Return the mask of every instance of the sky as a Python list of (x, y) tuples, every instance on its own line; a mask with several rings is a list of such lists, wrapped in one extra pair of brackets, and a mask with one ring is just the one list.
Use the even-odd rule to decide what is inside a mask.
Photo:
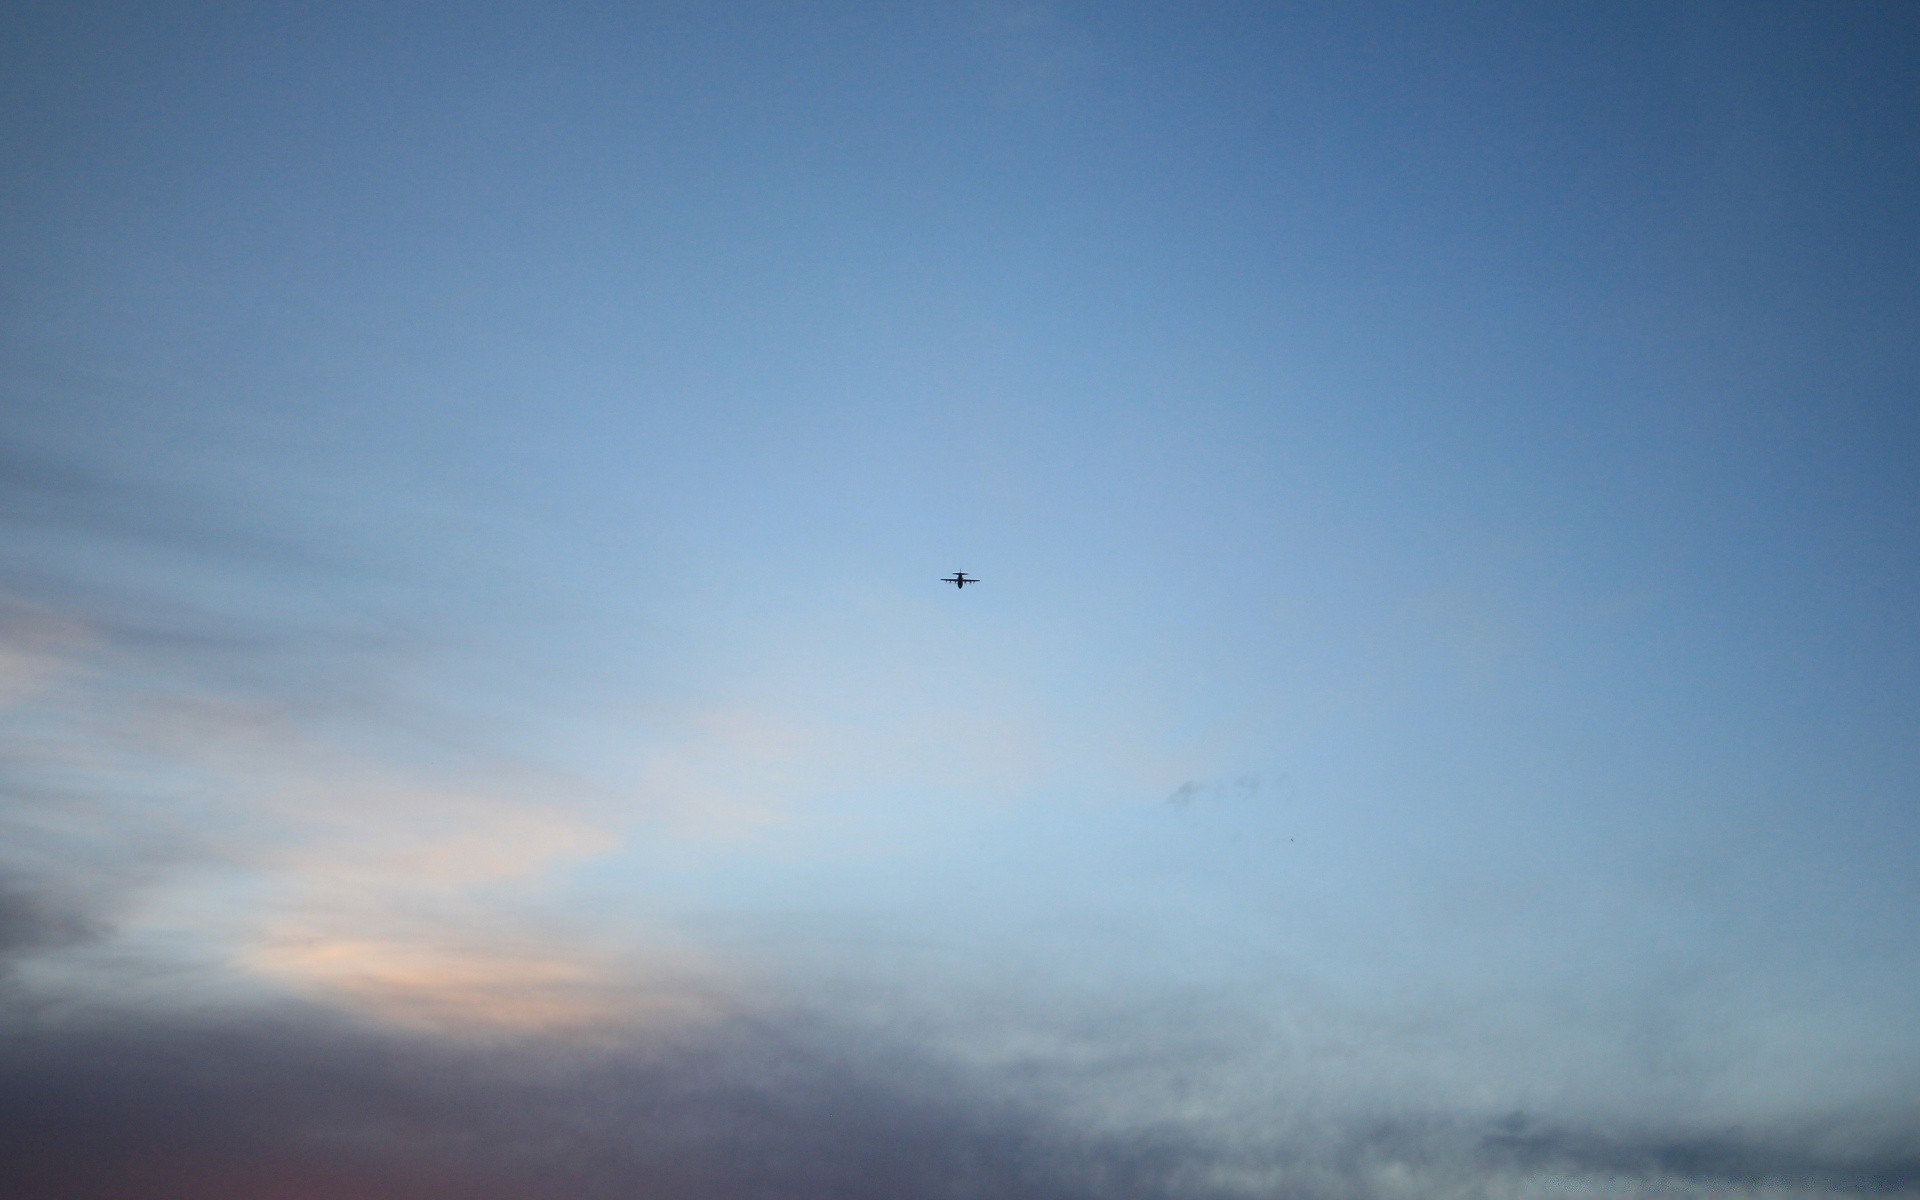
[(0, 23), (0, 1191), (41, 1197), (692, 1200), (1398, 1200), (1487, 1197), (1807, 1200), (1920, 1194), (1920, 177), (1920, 18), (1909, 4), (877, 3), (24, 3)]

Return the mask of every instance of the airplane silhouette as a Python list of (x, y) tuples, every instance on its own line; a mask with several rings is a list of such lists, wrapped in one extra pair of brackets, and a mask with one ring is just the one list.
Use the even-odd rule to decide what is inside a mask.
[(957, 571), (954, 576), (944, 578), (940, 581), (953, 583), (957, 589), (963, 589), (967, 584), (980, 582), (979, 578), (970, 578), (963, 572)]

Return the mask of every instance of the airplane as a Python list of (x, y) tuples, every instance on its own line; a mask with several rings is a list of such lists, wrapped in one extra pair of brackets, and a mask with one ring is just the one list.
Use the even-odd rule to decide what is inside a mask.
[(978, 578), (970, 578), (963, 572), (957, 571), (954, 576), (944, 578), (940, 581), (953, 583), (957, 589), (963, 589), (967, 584), (981, 582)]

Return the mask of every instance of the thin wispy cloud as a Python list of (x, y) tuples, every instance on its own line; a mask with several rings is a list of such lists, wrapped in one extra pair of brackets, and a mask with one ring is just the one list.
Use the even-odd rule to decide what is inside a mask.
[[(349, 608), (330, 617), (212, 608), (210, 589), (170, 580), (164, 568), (100, 583), (78, 569), (29, 581), (0, 611), (0, 687), (4, 688), (7, 847), (0, 862), (19, 890), (10, 894), (13, 956), (78, 948), (75, 970), (123, 951), (212, 972), (209, 987), (274, 988), (416, 1023), (525, 1027), (601, 1023), (694, 1003), (678, 993), (696, 973), (685, 950), (655, 957), (681, 960), (667, 972), (632, 945), (622, 953), (584, 947), (509, 914), (537, 900), (544, 879), (620, 845), (617, 804), (567, 774), (490, 749), (454, 715), (409, 700), (391, 678), (417, 664), (418, 649)], [(15, 493), (59, 497), (62, 528), (98, 534), (163, 557), (188, 554), (219, 567), (274, 578), (289, 558), (309, 568), (319, 555), (259, 556), (260, 538), (225, 536), (223, 522), (162, 487), (118, 486), (97, 475), (51, 469), (30, 473)], [(28, 505), (21, 523), (38, 532), (47, 514)]]

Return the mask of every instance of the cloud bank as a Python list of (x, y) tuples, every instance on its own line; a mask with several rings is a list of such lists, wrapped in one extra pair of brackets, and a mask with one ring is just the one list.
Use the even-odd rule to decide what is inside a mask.
[(11, 1194), (49, 1197), (256, 1195), (406, 1197), (698, 1197), (1090, 1199), (1120, 1195), (1169, 1200), (1411, 1200), (1415, 1197), (1660, 1197), (1810, 1200), (1920, 1195), (1919, 1121), (1853, 1118), (1755, 1128), (1597, 1127), (1521, 1113), (1498, 1115), (1318, 1103), (1308, 1094), (1227, 1120), (1187, 1120), (1171, 1094), (1163, 1118), (1113, 1127), (1040, 1100), (1036, 1068), (981, 1070), (926, 1051), (910, 1039), (803, 1009), (739, 1011), (700, 1027), (637, 1039), (449, 1038), (384, 1030), (309, 1006), (164, 1021), (13, 1007), (0, 1053), (0, 1184)]

